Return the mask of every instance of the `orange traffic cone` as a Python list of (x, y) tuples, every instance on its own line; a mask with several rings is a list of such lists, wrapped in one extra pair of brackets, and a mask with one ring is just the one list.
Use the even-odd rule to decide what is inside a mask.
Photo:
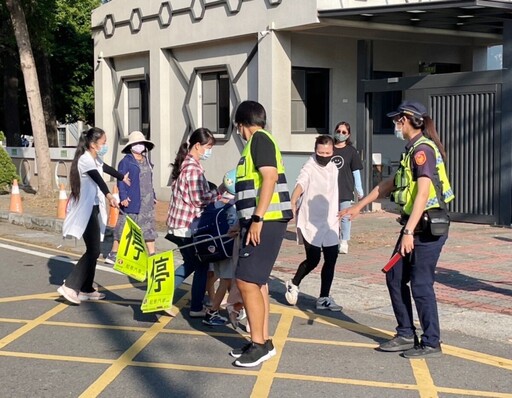
[[(112, 228), (116, 226), (119, 214), (119, 210), (117, 208), (111, 207), (110, 206), (110, 210), (107, 225)], [(112, 194), (117, 201), (118, 202), (120, 201), (119, 192), (117, 186), (115, 183)]]
[(57, 218), (60, 219), (64, 219), (66, 214), (67, 200), (67, 196), (64, 184), (60, 184), (59, 196), (58, 200), (57, 213)]
[(18, 183), (16, 179), (13, 180), (12, 189), (10, 203), (10, 207), (9, 211), (11, 212), (18, 213), (23, 213), (21, 198)]

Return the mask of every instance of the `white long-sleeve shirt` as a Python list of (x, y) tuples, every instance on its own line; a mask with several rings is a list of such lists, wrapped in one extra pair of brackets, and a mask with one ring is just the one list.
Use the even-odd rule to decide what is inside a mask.
[(297, 234), (298, 242), (302, 244), (302, 238), (311, 244), (318, 247), (327, 246), (336, 246), (339, 242), (339, 221), (337, 217), (338, 209), (338, 188), (337, 184), (338, 174), (338, 170), (335, 164), (330, 162), (324, 167), (320, 166), (315, 160), (314, 155), (312, 155), (303, 166), (298, 176), (296, 184), (301, 186), (304, 191), (300, 200), (300, 206), (297, 213)]

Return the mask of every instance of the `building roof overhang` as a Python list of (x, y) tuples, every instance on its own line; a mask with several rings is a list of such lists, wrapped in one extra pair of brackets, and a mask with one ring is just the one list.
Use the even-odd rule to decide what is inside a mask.
[(503, 32), (503, 25), (508, 21), (512, 21), (512, 1), (486, 0), (455, 0), (453, 1), (439, 1), (424, 3), (410, 3), (398, 5), (378, 6), (372, 6), (353, 8), (324, 10), (320, 10), (318, 15), (320, 20), (332, 20), (349, 21), (374, 25), (391, 25), (399, 27), (407, 27), (421, 29), (433, 29), (459, 32), (467, 34), (480, 34), (492, 36), (501, 36)]

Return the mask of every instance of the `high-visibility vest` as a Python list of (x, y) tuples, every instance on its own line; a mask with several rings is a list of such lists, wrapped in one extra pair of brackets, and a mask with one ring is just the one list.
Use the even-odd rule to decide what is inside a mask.
[(402, 206), (402, 212), (407, 215), (411, 214), (413, 207), (414, 201), (417, 195), (417, 182), (412, 179), (411, 157), (416, 147), (421, 144), (426, 144), (430, 146), (435, 150), (437, 177), (431, 180), (428, 199), (424, 210), (441, 207), (438, 198), (434, 184), (439, 181), (441, 185), (440, 190), (445, 203), (452, 201), (455, 197), (449, 180), (447, 176), (446, 169), (443, 159), (439, 150), (433, 141), (423, 136), (415, 142), (408, 152), (403, 154), (400, 166), (394, 177), (395, 188), (391, 195), (393, 201)]
[[(251, 153), (252, 136), (244, 149), (236, 170), (236, 208), (239, 219), (250, 219), (254, 213), (260, 199), (260, 191), (263, 179), (261, 174), (255, 167)], [(289, 192), (282, 157), (275, 140), (271, 134), (263, 130), (258, 130), (255, 134), (259, 132), (266, 134), (274, 145), (278, 176), (278, 180), (275, 185), (273, 194), (268, 208), (266, 212), (263, 216), (263, 221), (291, 220), (293, 217)]]

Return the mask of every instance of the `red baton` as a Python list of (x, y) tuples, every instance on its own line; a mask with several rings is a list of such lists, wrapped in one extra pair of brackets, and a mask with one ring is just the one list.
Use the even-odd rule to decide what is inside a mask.
[(387, 273), (402, 257), (400, 253), (401, 252), (396, 252), (390, 259), (386, 265), (382, 268), (382, 271), (383, 273)]

